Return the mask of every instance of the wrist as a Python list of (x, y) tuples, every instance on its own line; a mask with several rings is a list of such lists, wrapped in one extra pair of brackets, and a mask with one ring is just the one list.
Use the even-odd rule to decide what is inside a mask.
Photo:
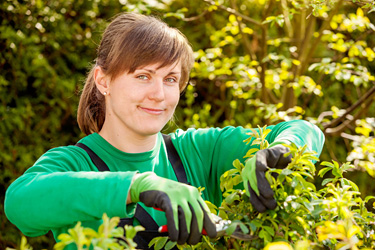
[(288, 140), (283, 140), (281, 141), (275, 141), (270, 144), (269, 144), (268, 148), (270, 148), (277, 145), (284, 145), (282, 144), (286, 145), (284, 144), (289, 145), (291, 145), (291, 142)]
[(139, 202), (139, 196), (142, 191), (142, 182), (147, 178), (152, 175), (156, 175), (152, 172), (147, 172), (143, 173), (136, 173), (133, 178), (132, 181), (132, 183), (129, 192), (130, 195), (129, 196), (132, 203), (136, 203)]

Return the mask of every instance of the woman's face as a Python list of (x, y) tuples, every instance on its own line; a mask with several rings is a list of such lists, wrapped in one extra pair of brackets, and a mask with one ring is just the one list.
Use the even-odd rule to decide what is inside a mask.
[(133, 136), (147, 136), (155, 134), (159, 132), (171, 118), (179, 101), (180, 93), (179, 84), (181, 76), (181, 62), (158, 69), (159, 64), (143, 66), (137, 69), (132, 73), (123, 73), (109, 83), (109, 93), (106, 97), (106, 118), (105, 123), (111, 123), (111, 128), (120, 133), (128, 133)]

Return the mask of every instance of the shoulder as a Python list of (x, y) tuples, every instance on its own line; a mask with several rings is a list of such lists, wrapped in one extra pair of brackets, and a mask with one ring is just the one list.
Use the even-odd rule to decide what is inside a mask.
[(90, 160), (88, 156), (83, 149), (73, 145), (67, 146), (62, 146), (50, 149), (45, 153), (34, 163), (33, 167), (39, 167), (43, 168), (47, 170), (52, 169), (64, 171), (76, 171), (89, 170), (89, 164)]
[(250, 136), (248, 134), (251, 130), (240, 126), (236, 127), (232, 126), (227, 126), (222, 128), (217, 127), (215, 128), (204, 128), (196, 129), (192, 128), (185, 130), (178, 129), (176, 132), (171, 134), (172, 141), (177, 144), (177, 143), (201, 145), (214, 145), (218, 143), (241, 143)]

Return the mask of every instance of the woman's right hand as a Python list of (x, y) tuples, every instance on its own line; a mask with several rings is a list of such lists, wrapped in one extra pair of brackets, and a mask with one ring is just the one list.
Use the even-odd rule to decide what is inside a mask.
[(172, 241), (177, 241), (178, 245), (186, 243), (194, 245), (200, 241), (203, 228), (205, 229), (209, 237), (216, 237), (216, 227), (209, 215), (209, 209), (201, 197), (197, 188), (175, 181), (160, 177), (152, 172), (145, 172), (147, 173), (136, 174), (130, 189), (130, 193), (132, 202), (142, 201), (146, 206), (159, 208), (165, 212), (167, 219), (167, 223), (169, 236)]

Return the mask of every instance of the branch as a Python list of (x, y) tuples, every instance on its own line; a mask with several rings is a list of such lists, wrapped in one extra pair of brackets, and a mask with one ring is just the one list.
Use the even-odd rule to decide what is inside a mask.
[(242, 18), (242, 19), (259, 26), (262, 26), (262, 23), (245, 15), (244, 15), (233, 9), (219, 4), (215, 3), (215, 1), (209, 0), (202, 0), (205, 2), (210, 5), (217, 6), (218, 8), (223, 10), (229, 13)]
[[(245, 50), (250, 56), (251, 60), (256, 60), (256, 55), (253, 50), (249, 40), (247, 34), (244, 33), (241, 26), (242, 23), (239, 17), (237, 16), (236, 15), (237, 24), (238, 22), (238, 27), (243, 39), (243, 43), (245, 48)], [(231, 0), (232, 9), (237, 10), (236, 0)], [(258, 72), (259, 74), (259, 72), (256, 66), (257, 73)]]
[[(261, 37), (261, 48), (259, 57), (261, 70), (260, 75), (260, 80), (262, 84), (261, 99), (263, 103), (269, 104), (269, 98), (268, 94), (265, 80), (265, 76), (267, 68), (267, 64), (268, 63), (264, 62), (264, 59), (267, 55), (267, 35), (268, 31), (266, 25), (262, 25), (261, 28), (262, 32)], [(269, 14), (273, 5), (273, 0), (272, 0), (270, 1), (269, 1), (268, 5), (262, 13), (263, 17), (262, 19), (265, 20), (265, 19)]]
[(331, 158), (336, 161), (339, 162), (339, 161), (336, 156), (334, 150), (332, 150), (336, 147), (333, 147), (331, 141), (329, 140), (327, 140), (325, 141), (326, 147)]
[(359, 136), (355, 135), (353, 135), (342, 132), (340, 135), (342, 138), (348, 139), (354, 141), (360, 141)]
[(334, 15), (336, 15), (344, 0), (339, 0), (337, 4), (333, 10), (330, 13), (328, 17), (323, 23), (318, 32), (319, 36), (313, 41), (312, 46), (308, 52), (304, 62), (301, 63), (304, 65), (301, 65), (300, 70), (300, 72), (304, 72), (308, 64), (309, 59), (313, 57), (312, 56), (316, 49), (323, 35), (323, 32), (330, 23)]
[(275, 104), (279, 103), (281, 101), (273, 94), (272, 90), (271, 90), (267, 88), (267, 93), (270, 98), (272, 103)]
[(341, 132), (342, 131), (354, 121), (358, 119), (362, 113), (362, 112), (359, 111), (353, 118), (354, 119), (350, 119), (346, 120), (338, 126), (334, 128), (327, 128), (324, 130), (324, 134), (336, 134)]
[(363, 103), (367, 100), (371, 98), (375, 93), (375, 83), (374, 86), (362, 96), (361, 97), (359, 100), (346, 110), (346, 112), (341, 116), (335, 119), (326, 125), (324, 125), (324, 130), (328, 130), (327, 129), (337, 125), (340, 122), (345, 119), (346, 116), (352, 112)]
[(202, 13), (196, 16), (185, 18), (183, 18), (183, 22), (184, 21), (188, 22), (197, 20), (204, 16), (208, 11), (206, 8)]
[(289, 37), (293, 37), (293, 28), (289, 18), (289, 13), (287, 4), (286, 0), (281, 0), (281, 6), (284, 18), (285, 26), (287, 33)]

